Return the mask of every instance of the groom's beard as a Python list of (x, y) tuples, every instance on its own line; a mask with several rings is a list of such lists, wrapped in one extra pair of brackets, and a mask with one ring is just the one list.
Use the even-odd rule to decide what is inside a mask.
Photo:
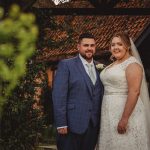
[(82, 52), (81, 56), (86, 60), (88, 60), (88, 61), (93, 59), (93, 55), (94, 55), (92, 50), (88, 50), (83, 54)]

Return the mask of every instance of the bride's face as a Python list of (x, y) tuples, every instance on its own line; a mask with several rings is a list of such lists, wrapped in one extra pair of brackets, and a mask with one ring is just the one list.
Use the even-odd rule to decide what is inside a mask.
[(129, 55), (128, 49), (126, 47), (122, 41), (120, 37), (114, 37), (112, 40), (110, 48), (110, 50), (113, 56), (118, 60), (120, 60)]

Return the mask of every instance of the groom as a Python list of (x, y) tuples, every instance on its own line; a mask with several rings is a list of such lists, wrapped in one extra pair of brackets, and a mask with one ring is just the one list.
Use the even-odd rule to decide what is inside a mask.
[(94, 53), (95, 55), (96, 44), (95, 39), (93, 35), (89, 33), (84, 33), (80, 35), (77, 47), (79, 52), (78, 56), (73, 58), (64, 60), (59, 63), (58, 69), (55, 78), (53, 88), (53, 100), (54, 112), (55, 124), (57, 128), (57, 146), (58, 150), (94, 150), (97, 141), (99, 128), (101, 103), (103, 94), (103, 87), (99, 75), (98, 71), (96, 69), (95, 64), (93, 58)]

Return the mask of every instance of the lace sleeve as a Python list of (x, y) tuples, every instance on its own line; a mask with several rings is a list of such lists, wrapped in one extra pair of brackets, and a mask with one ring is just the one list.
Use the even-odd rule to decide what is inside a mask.
[(140, 62), (134, 57), (132, 55), (130, 58), (125, 61), (121, 64), (121, 68), (124, 70), (126, 70), (126, 69), (128, 66), (129, 65), (133, 63), (137, 63), (141, 66)]

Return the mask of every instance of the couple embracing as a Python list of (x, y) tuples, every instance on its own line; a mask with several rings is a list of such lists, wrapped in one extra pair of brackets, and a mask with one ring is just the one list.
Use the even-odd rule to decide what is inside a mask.
[[(55, 123), (57, 130), (57, 146), (58, 150), (132, 150), (149, 150), (149, 128), (148, 126), (150, 122), (149, 116), (147, 115), (150, 111), (149, 102), (149, 98), (147, 91), (146, 83), (144, 79), (144, 69), (141, 63), (137, 58), (137, 53), (133, 43), (127, 34), (123, 32), (118, 32), (112, 38), (110, 44), (110, 51), (114, 60), (112, 64), (103, 69), (101, 73), (96, 69), (93, 57), (95, 53), (96, 45), (95, 39), (93, 35), (89, 33), (84, 33), (80, 35), (77, 46), (79, 54), (74, 58), (63, 60), (59, 63), (53, 86), (53, 102)], [(144, 94), (144, 99), (142, 96), (142, 92), (147, 93), (147, 95)]]

